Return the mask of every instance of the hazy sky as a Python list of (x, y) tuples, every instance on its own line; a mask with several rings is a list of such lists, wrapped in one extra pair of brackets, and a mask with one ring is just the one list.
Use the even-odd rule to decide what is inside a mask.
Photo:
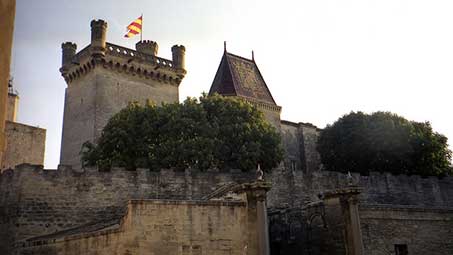
[(452, 94), (453, 75), (453, 1), (449, 0), (319, 0), (275, 1), (163, 0), (159, 1), (55, 0), (17, 0), (17, 7), (12, 68), (16, 88), (20, 94), (20, 100), (18, 121), (47, 129), (45, 168), (55, 168), (59, 161), (65, 83), (58, 70), (61, 63), (61, 42), (74, 41), (80, 50), (88, 44), (90, 39), (90, 20), (103, 19), (108, 22), (107, 41), (132, 48), (139, 38), (123, 39), (127, 24), (144, 13), (144, 39), (157, 41), (159, 45), (159, 56), (171, 59), (171, 46), (175, 44), (186, 45), (186, 68), (189, 72), (180, 87), (180, 99), (190, 96), (198, 96), (209, 89), (223, 52), (223, 41), (227, 41), (227, 51), (250, 58), (253, 48), (256, 61), (277, 103), (283, 107), (282, 119), (298, 122), (310, 122), (322, 128), (350, 111), (390, 111), (415, 121), (430, 121), (435, 130), (446, 135), (453, 144)]

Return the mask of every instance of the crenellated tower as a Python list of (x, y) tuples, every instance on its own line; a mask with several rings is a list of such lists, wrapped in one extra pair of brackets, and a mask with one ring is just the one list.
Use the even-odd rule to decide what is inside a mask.
[(158, 52), (158, 45), (156, 42), (148, 40), (143, 40), (145, 41), (140, 41), (136, 43), (136, 50), (139, 52), (150, 55), (155, 56), (157, 56)]
[(157, 104), (175, 102), (179, 100), (179, 86), (186, 73), (184, 67), (185, 47), (176, 45), (172, 47), (173, 60), (158, 57), (158, 43), (151, 41), (141, 41), (136, 44), (136, 50), (130, 49), (106, 42), (108, 24), (102, 20), (92, 20), (91, 25), (91, 43), (77, 53), (77, 45), (70, 42), (62, 43), (62, 64), (60, 71), (67, 84), (66, 88), (60, 163), (64, 165), (80, 166), (80, 152), (82, 144), (86, 141), (93, 141), (99, 137), (103, 128), (111, 117), (131, 102), (145, 103), (149, 99)]

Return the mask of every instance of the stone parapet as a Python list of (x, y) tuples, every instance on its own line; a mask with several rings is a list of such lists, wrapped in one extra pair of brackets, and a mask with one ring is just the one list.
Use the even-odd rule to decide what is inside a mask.
[(124, 73), (141, 77), (147, 79), (153, 79), (178, 86), (187, 72), (183, 69), (175, 68), (172, 61), (167, 59), (162, 58), (109, 43), (106, 43), (106, 49), (105, 56), (102, 58), (97, 60), (92, 57), (92, 49), (89, 45), (73, 56), (71, 64), (67, 64), (61, 70), (63, 76), (68, 83), (70, 83), (88, 73), (97, 66), (111, 69), (120, 73)]

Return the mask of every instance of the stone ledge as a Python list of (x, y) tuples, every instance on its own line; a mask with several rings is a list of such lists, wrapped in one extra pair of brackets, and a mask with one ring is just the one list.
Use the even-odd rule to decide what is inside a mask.
[(151, 199), (134, 199), (128, 201), (128, 204), (135, 205), (151, 204), (152, 205), (179, 205), (177, 204), (184, 205), (207, 206), (246, 206), (246, 203), (243, 201), (233, 201), (211, 200), (171, 200)]

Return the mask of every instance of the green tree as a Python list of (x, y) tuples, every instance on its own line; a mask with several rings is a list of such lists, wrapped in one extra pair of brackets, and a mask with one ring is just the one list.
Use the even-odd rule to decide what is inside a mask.
[(389, 172), (396, 174), (417, 174), (425, 176), (440, 176), (453, 173), (450, 164), (452, 153), (448, 148), (447, 137), (433, 131), (429, 122), (421, 123), (407, 120), (397, 115), (387, 112), (377, 112), (369, 115), (361, 112), (351, 112), (325, 128), (320, 134), (317, 146), (325, 170), (344, 172), (358, 172), (367, 175), (370, 171)]
[(223, 97), (218, 95), (210, 96), (203, 95), (199, 100), (190, 97), (182, 103), (164, 104), (159, 107), (150, 104), (143, 106), (136, 104), (131, 104), (112, 117), (103, 130), (101, 137), (94, 143), (86, 142), (82, 148), (82, 162), (84, 166), (92, 166), (97, 165), (102, 169), (118, 166), (132, 170), (139, 167), (152, 169), (171, 168), (179, 169), (192, 168), (203, 170), (211, 168), (228, 169), (240, 169), (244, 171), (254, 170), (259, 162), (264, 170), (269, 170), (277, 166), (283, 158), (283, 151), (281, 147), (280, 136), (273, 127), (264, 120), (261, 112), (251, 105), (241, 100)]

